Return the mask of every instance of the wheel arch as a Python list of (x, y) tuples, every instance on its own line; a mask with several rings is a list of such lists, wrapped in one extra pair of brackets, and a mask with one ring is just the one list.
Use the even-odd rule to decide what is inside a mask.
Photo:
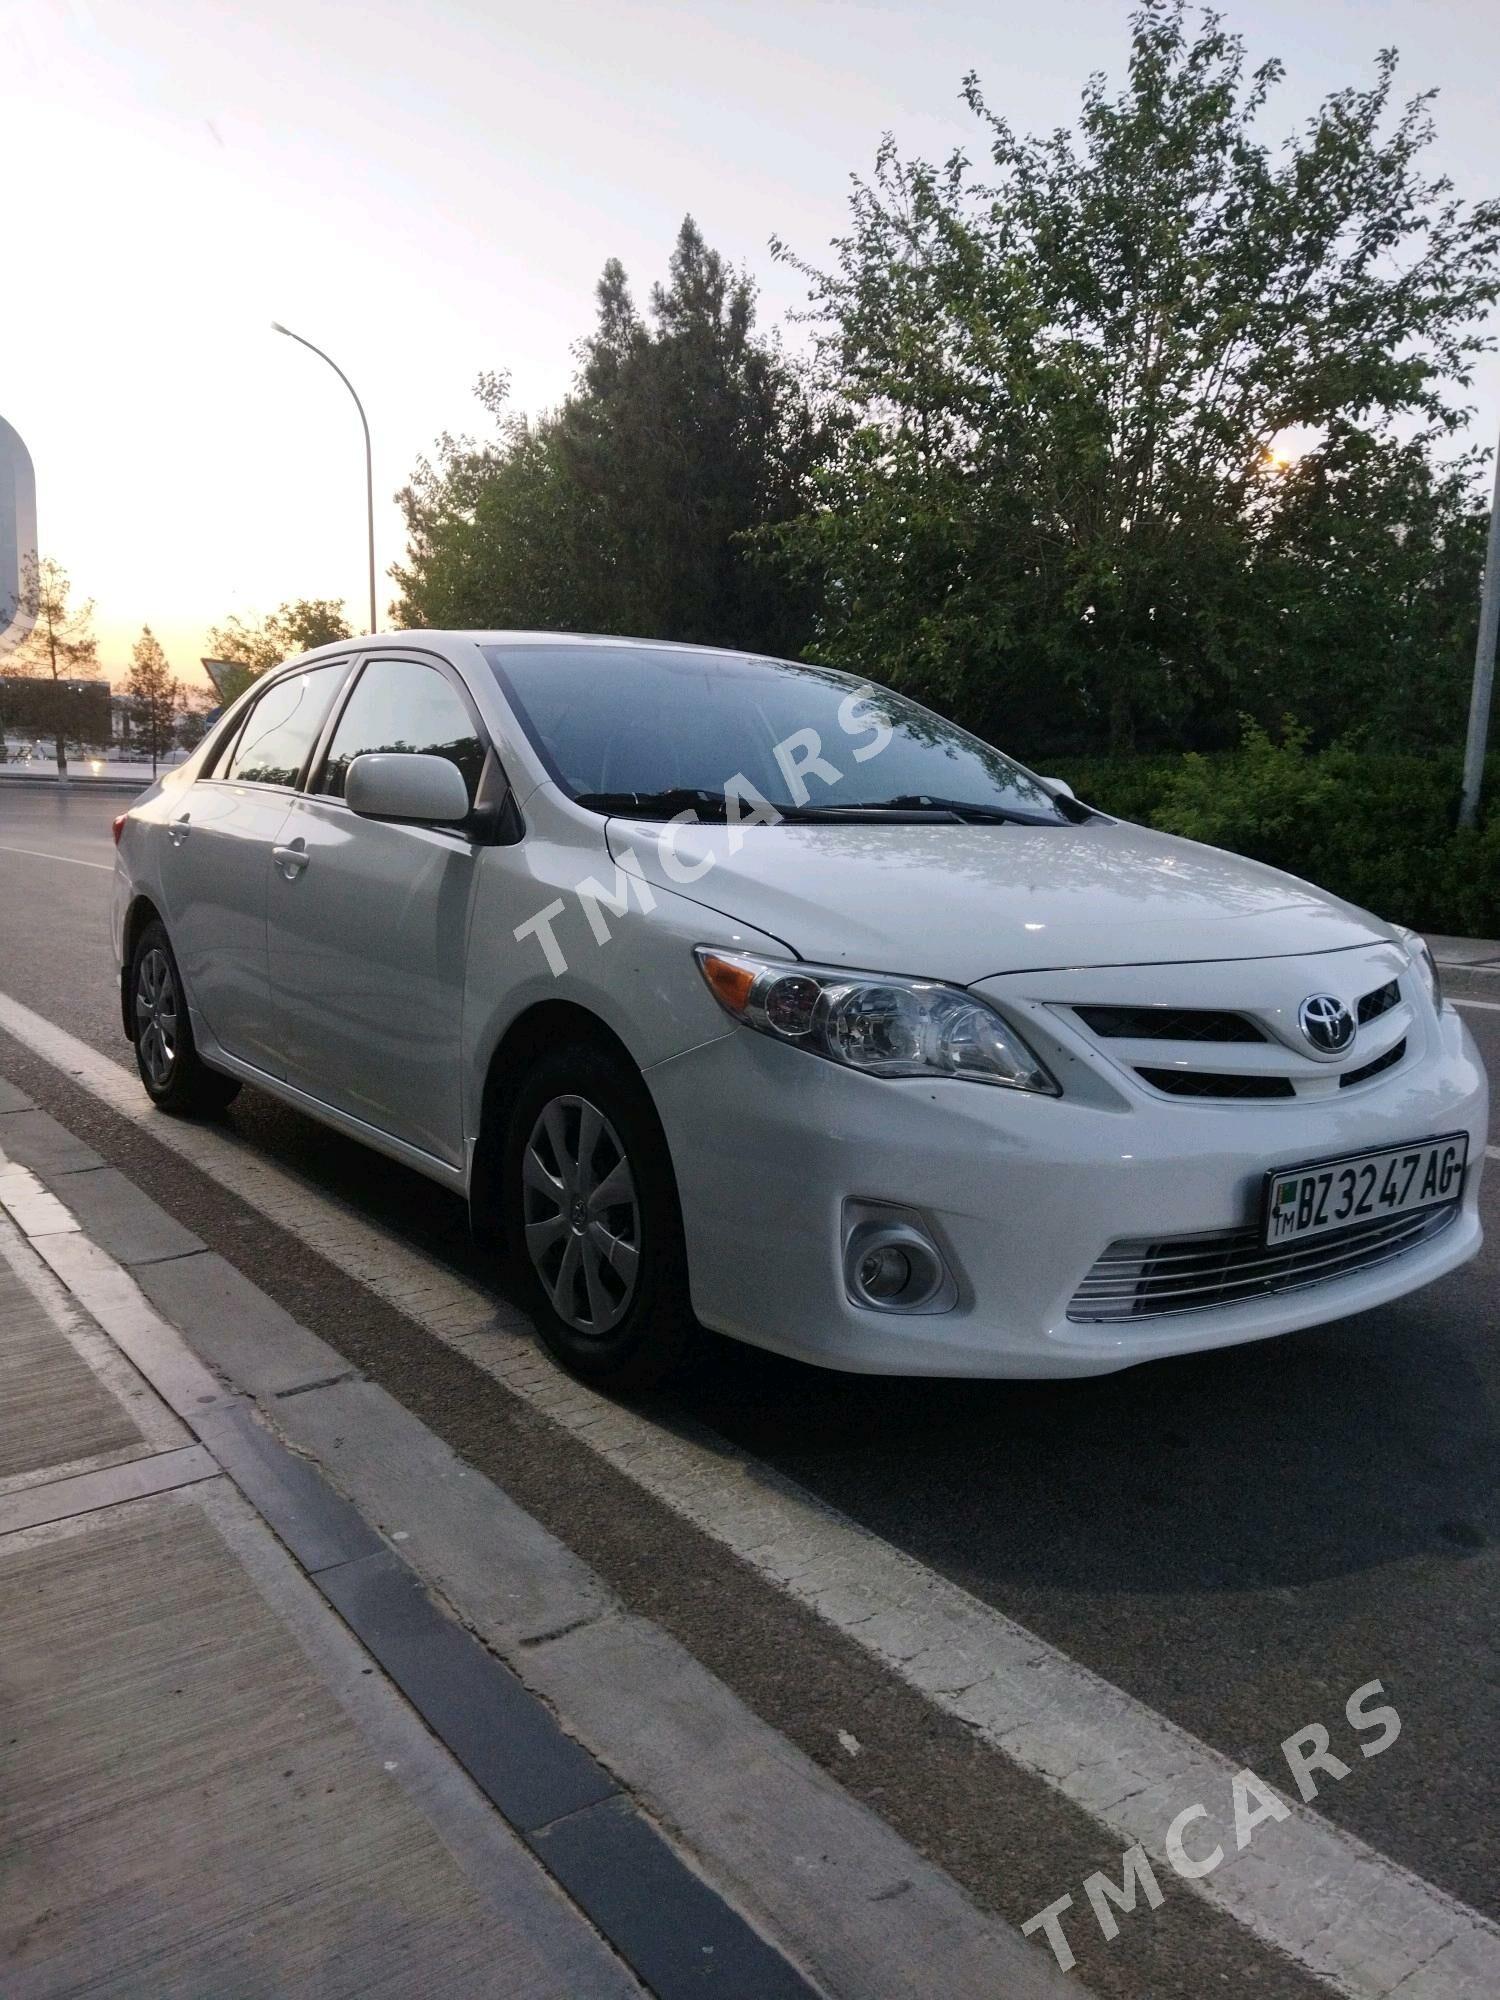
[(136, 946), (142, 932), (153, 921), (164, 921), (158, 908), (149, 895), (143, 892), (136, 895), (127, 910), (123, 926), (120, 977), (120, 1002), (123, 1029), (127, 1039), (134, 1043), (132, 1012), (130, 1001), (130, 977)]
[(470, 1221), (475, 1235), (483, 1238), (495, 1235), (503, 1139), (511, 1107), (531, 1065), (555, 1049), (582, 1042), (620, 1059), (644, 1083), (639, 1062), (622, 1038), (598, 1015), (574, 1000), (548, 999), (532, 1003), (508, 1026), (489, 1059), (483, 1087), (479, 1130), (469, 1188)]

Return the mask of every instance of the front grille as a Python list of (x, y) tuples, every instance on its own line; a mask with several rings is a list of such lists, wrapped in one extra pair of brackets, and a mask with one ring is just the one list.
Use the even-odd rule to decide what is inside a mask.
[(1233, 1012), (1166, 1007), (1078, 1006), (1074, 1011), (1092, 1032), (1105, 1039), (1139, 1039), (1228, 1043), (1262, 1042), (1267, 1038), (1253, 1022)]
[(1364, 1025), (1394, 1008), (1399, 1002), (1399, 984), (1395, 979), (1366, 994), (1359, 1001), (1356, 1009), (1358, 1024)]
[(1406, 1043), (1404, 1038), (1382, 1054), (1363, 1065), (1340, 1076), (1340, 1087), (1346, 1087), (1363, 1082), (1398, 1064), (1406, 1052)]
[(1067, 1315), (1072, 1322), (1116, 1322), (1196, 1311), (1307, 1287), (1388, 1262), (1433, 1239), (1451, 1224), (1460, 1210), (1456, 1201), (1412, 1214), (1371, 1220), (1276, 1249), (1265, 1248), (1256, 1229), (1148, 1241), (1122, 1240), (1112, 1243), (1087, 1274), (1070, 1302)]
[(1142, 1067), (1136, 1072), (1153, 1087), (1173, 1095), (1220, 1099), (1287, 1098), (1295, 1096), (1295, 1088), (1290, 1079), (1264, 1075), (1217, 1073)]

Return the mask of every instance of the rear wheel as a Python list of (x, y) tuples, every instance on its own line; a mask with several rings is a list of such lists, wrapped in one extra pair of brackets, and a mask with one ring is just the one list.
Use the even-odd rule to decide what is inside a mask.
[(205, 1066), (195, 1048), (180, 975), (164, 926), (156, 919), (144, 929), (135, 947), (130, 975), (131, 1021), (138, 1070), (147, 1092), (160, 1108), (173, 1112), (214, 1114), (224, 1110), (240, 1091), (239, 1082)]
[(681, 1363), (695, 1331), (689, 1300), (680, 1211), (663, 1133), (643, 1082), (623, 1060), (582, 1043), (548, 1054), (527, 1077), (512, 1106), (504, 1148), (502, 1202), (512, 1258), (543, 1342), (562, 1364), (591, 1383), (627, 1390), (645, 1388), (664, 1379)]

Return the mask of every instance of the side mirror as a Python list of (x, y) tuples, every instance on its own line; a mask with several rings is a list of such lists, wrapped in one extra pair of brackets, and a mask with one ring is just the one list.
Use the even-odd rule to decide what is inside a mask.
[(1071, 799), (1075, 799), (1076, 795), (1070, 784), (1066, 781), (1058, 777), (1044, 777), (1043, 782), (1053, 790)]
[(354, 757), (345, 777), (344, 801), (355, 814), (371, 819), (418, 825), (458, 825), (467, 819), (471, 810), (468, 789), (460, 770), (449, 759), (435, 755), (399, 752), (371, 752)]

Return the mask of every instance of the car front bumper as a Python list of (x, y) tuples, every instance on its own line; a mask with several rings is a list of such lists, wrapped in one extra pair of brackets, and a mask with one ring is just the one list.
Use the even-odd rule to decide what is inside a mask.
[[(714, 1330), (824, 1366), (867, 1373), (1050, 1378), (1106, 1373), (1141, 1361), (1264, 1338), (1356, 1313), (1417, 1289), (1474, 1256), (1483, 1238), (1477, 1203), (1487, 1135), (1487, 1085), (1480, 1059), (1452, 1008), (1428, 1017), (1413, 1059), (1368, 1086), (1320, 1100), (1191, 1102), (1114, 1089), (1049, 1098), (951, 1080), (875, 1080), (742, 1029), (647, 1072), (669, 1143), (682, 1201), (695, 1311)], [(1278, 1293), (1103, 1325), (1068, 1318), (1069, 1303), (1095, 1260), (1114, 1242), (1244, 1229), (1257, 1222), (1267, 1170), (1459, 1131), (1469, 1135), (1468, 1171), (1458, 1212), (1443, 1232), (1387, 1262)], [(920, 1216), (957, 1278), (958, 1303), (934, 1313), (889, 1313), (855, 1305), (845, 1289), (843, 1249), (845, 1202), (894, 1205)]]

